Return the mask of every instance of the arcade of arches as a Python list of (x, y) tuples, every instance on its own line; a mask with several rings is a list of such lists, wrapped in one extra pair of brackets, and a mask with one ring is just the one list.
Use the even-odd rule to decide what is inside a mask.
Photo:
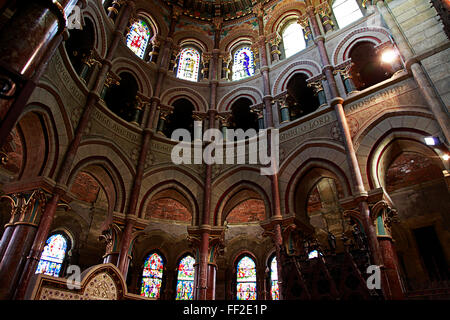
[[(426, 0), (270, 0), (266, 1), (80, 0), (36, 1), (0, 0), (0, 156), (0, 299), (32, 299), (235, 300), (322, 299), (341, 300), (450, 299), (450, 120), (450, 42), (446, 34), (450, 25), (443, 8)], [(275, 135), (267, 150), (277, 169), (262, 175), (266, 163), (217, 161), (212, 163), (193, 161), (174, 162), (171, 152), (179, 141), (170, 137), (184, 128), (194, 143), (206, 148), (211, 141), (202, 136), (206, 129), (215, 129), (238, 158), (253, 159), (251, 132)], [(367, 286), (368, 266), (377, 266), (381, 287)], [(67, 287), (68, 277), (76, 270), (80, 271), (79, 288)], [(243, 137), (228, 138), (231, 130), (245, 132)]]

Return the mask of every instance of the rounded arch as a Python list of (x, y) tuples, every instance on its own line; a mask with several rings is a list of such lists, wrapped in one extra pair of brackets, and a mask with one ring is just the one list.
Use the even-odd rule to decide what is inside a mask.
[[(134, 173), (131, 164), (114, 149), (112, 145), (105, 145), (96, 141), (89, 141), (80, 145), (79, 152), (79, 158), (75, 162), (67, 180), (68, 187), (71, 186), (77, 174), (81, 171), (86, 171), (92, 175), (103, 187), (108, 196), (110, 207), (110, 212), (112, 215), (112, 210), (124, 213), (127, 196), (125, 185), (131, 184)], [(93, 146), (96, 148), (96, 156), (91, 156), (89, 152)], [(112, 157), (113, 153), (116, 157)]]
[(243, 97), (250, 99), (254, 104), (258, 104), (259, 101), (262, 101), (263, 96), (262, 92), (258, 89), (253, 87), (242, 87), (235, 89), (223, 96), (218, 103), (218, 111), (229, 111), (233, 103), (240, 98)]
[[(242, 180), (231, 185), (218, 197), (214, 197), (213, 206), (215, 203), (213, 218), (213, 224), (218, 226), (223, 225), (228, 214), (237, 206), (247, 200), (252, 199), (256, 199), (264, 202), (265, 219), (268, 219), (272, 214), (271, 204), (267, 192), (258, 184), (250, 180)], [(225, 186), (216, 186), (221, 189)]]
[(208, 104), (204, 97), (194, 90), (190, 88), (186, 87), (177, 87), (168, 89), (161, 94), (161, 104), (167, 105), (171, 105), (174, 101), (180, 98), (184, 98), (190, 101), (194, 106), (196, 111), (204, 111), (208, 110)]
[(204, 34), (196, 32), (194, 36), (192, 31), (184, 30), (182, 31), (178, 31), (174, 33), (173, 38), (175, 44), (179, 47), (187, 47), (191, 46), (196, 47), (200, 49), (200, 53), (203, 54), (207, 52), (212, 52), (214, 45), (211, 39)]
[(362, 129), (354, 138), (355, 149), (358, 161), (367, 165), (361, 167), (361, 174), (366, 185), (372, 188), (381, 186), (377, 178), (376, 168), (378, 167), (377, 162), (380, 158), (380, 154), (389, 143), (396, 138), (411, 139), (423, 144), (423, 138), (427, 136), (440, 136), (440, 127), (431, 115), (422, 111), (409, 112), (405, 112), (393, 110), (389, 110), (380, 114), (369, 120), (370, 124)]
[[(195, 174), (196, 173), (180, 166), (163, 166), (159, 167), (155, 167), (145, 173), (143, 178), (141, 191), (138, 202), (138, 216), (143, 218), (145, 209), (151, 198), (160, 192), (169, 189), (173, 189), (182, 195), (184, 199), (183, 201), (188, 201), (192, 216), (192, 224), (195, 225), (198, 223), (200, 213), (199, 208), (201, 208), (203, 191), (203, 183), (201, 177)], [(170, 176), (168, 176), (167, 172), (170, 172)]]
[(308, 211), (308, 203), (311, 193), (318, 183), (324, 179), (329, 179), (334, 180), (337, 187), (341, 189), (340, 196), (342, 199), (344, 196), (341, 191), (345, 192), (345, 186), (340, 183), (341, 177), (333, 171), (322, 164), (323, 166), (311, 165), (306, 168), (298, 178), (294, 186), (292, 194), (293, 197), (292, 202), (293, 209), (297, 218), (307, 224), (309, 223), (310, 217)]
[(28, 105), (17, 121), (15, 127), (22, 143), (22, 162), (18, 177), (21, 180), (23, 176), (29, 178), (36, 176), (52, 176), (55, 172), (59, 154), (59, 135), (55, 120), (50, 109), (45, 105), (38, 103), (33, 103), (32, 105)]
[(122, 73), (128, 73), (132, 75), (136, 81), (138, 85), (138, 92), (147, 97), (151, 97), (153, 95), (153, 91), (151, 83), (148, 77), (146, 72), (141, 68), (137, 62), (132, 60), (128, 58), (119, 57), (112, 60), (112, 72), (118, 75)]
[(288, 2), (278, 4), (274, 10), (270, 12), (270, 17), (265, 24), (265, 33), (268, 34), (279, 31), (282, 26), (284, 22), (293, 18), (302, 16), (305, 12), (306, 6), (304, 2), (292, 2), (288, 1)]
[(367, 27), (354, 30), (345, 36), (338, 44), (333, 51), (332, 56), (332, 60), (335, 66), (340, 64), (348, 60), (351, 49), (358, 43), (364, 41), (373, 43), (376, 47), (381, 45), (385, 43), (391, 43), (391, 37), (392, 37), (387, 29), (380, 27)]
[(283, 69), (278, 76), (274, 82), (272, 89), (273, 95), (275, 96), (285, 91), (288, 81), (295, 75), (299, 73), (305, 74), (309, 78), (317, 76), (321, 74), (321, 69), (320, 65), (316, 62), (312, 60), (300, 60), (291, 64)]
[(250, 47), (254, 43), (256, 43), (258, 38), (258, 32), (250, 27), (246, 24), (234, 27), (221, 41), (220, 44), (220, 50), (223, 52), (231, 52), (238, 46), (242, 44), (248, 44)]
[(379, 140), (372, 151), (369, 155), (367, 161), (369, 187), (376, 188), (382, 187), (386, 190), (386, 182), (385, 180), (387, 171), (392, 163), (403, 153), (414, 153), (430, 159), (434, 165), (442, 170), (446, 169), (445, 165), (440, 159), (439, 155), (431, 148), (424, 144), (423, 139), (424, 137), (429, 136), (424, 132), (413, 132), (394, 130), (395, 131), (388, 132), (386, 136)]
[(171, 199), (181, 204), (188, 210), (191, 215), (189, 223), (192, 224), (194, 217), (198, 217), (199, 213), (199, 208), (195, 198), (191, 192), (187, 187), (180, 183), (176, 181), (172, 180), (167, 180), (157, 184), (148, 190), (143, 197), (140, 205), (138, 215), (140, 218), (147, 219), (146, 210), (151, 202), (156, 201), (160, 199)]

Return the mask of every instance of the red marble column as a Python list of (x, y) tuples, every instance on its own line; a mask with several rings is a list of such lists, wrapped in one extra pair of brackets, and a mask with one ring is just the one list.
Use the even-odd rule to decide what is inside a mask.
[(68, 148), (56, 179), (57, 184), (53, 192), (53, 196), (47, 205), (41, 219), (30, 253), (27, 257), (27, 261), (24, 268), (17, 293), (16, 294), (16, 299), (23, 299), (31, 279), (36, 269), (42, 250), (51, 227), (58, 203), (61, 197), (65, 192), (63, 185), (65, 184), (78, 149), (80, 142), (96, 103), (100, 98), (100, 94), (107, 74), (111, 67), (110, 59), (111, 60), (123, 34), (134, 6), (134, 2), (127, 2), (119, 22), (105, 60), (97, 78), (93, 90), (88, 95), (86, 105), (74, 135), (74, 138)]
[(384, 271), (386, 275), (388, 282), (390, 299), (396, 300), (400, 300), (404, 299), (404, 291), (402, 287), (401, 280), (398, 270), (399, 270), (397, 256), (395, 250), (394, 245), (391, 238), (378, 238), (384, 264)]
[(372, 259), (372, 262), (377, 265), (383, 265), (383, 262), (377, 238), (375, 229), (370, 217), (370, 212), (367, 201), (367, 192), (364, 186), (361, 174), (349, 128), (343, 107), (343, 99), (339, 96), (339, 92), (333, 74), (332, 69), (324, 43), (324, 38), (321, 34), (314, 12), (314, 7), (308, 5), (307, 14), (310, 19), (314, 33), (315, 39), (320, 55), (324, 73), (328, 83), (332, 97), (330, 104), (334, 107), (338, 122), (343, 138), (349, 167), (352, 175), (353, 185), (356, 190), (356, 196), (358, 196), (359, 207), (361, 214), (364, 227), (367, 236)]
[(0, 146), (4, 144), (7, 136), (20, 115), (29, 97), (33, 91), (42, 73), (42, 69), (50, 59), (54, 51), (62, 41), (61, 35), (65, 27), (66, 21), (65, 16), (71, 12), (78, 0), (62, 0), (56, 3), (42, 0), (43, 1), (22, 1), (18, 10), (8, 22), (0, 34), (0, 76), (8, 81), (11, 89), (1, 93), (11, 97), (11, 99), (0, 99), (0, 117), (1, 121)]

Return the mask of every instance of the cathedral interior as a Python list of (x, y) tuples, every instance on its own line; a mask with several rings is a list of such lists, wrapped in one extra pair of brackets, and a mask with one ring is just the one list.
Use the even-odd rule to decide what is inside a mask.
[(0, 300), (450, 300), (450, 1), (440, 0), (0, 0)]

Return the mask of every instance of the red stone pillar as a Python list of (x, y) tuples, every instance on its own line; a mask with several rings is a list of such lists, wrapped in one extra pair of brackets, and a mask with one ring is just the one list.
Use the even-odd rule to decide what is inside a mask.
[[(25, 263), (28, 259), (27, 254), (30, 250), (44, 206), (47, 207), (46, 202), (46, 197), (43, 191), (38, 190), (20, 193), (15, 195), (17, 199), (17, 203), (19, 214), (18, 220), (14, 224), (14, 229), (12, 233), (11, 238), (6, 248), (0, 264), (0, 300), (12, 299), (19, 279)], [(36, 258), (39, 262), (40, 255)], [(43, 240), (44, 245), (46, 239)]]
[(7, 224), (6, 223), (4, 227), (5, 229), (2, 236), (0, 243), (0, 261), (1, 261), (4, 253), (7, 248), (15, 228), (15, 222), (17, 222), (19, 218), (19, 213), (20, 198), (19, 198), (15, 195), (7, 195), (1, 197), (10, 200), (11, 210), (11, 215), (10, 219)]
[(332, 98), (330, 103), (334, 108), (341, 133), (342, 133), (349, 167), (352, 176), (353, 184), (355, 191), (355, 196), (358, 197), (359, 208), (367, 237), (373, 263), (382, 266), (382, 261), (381, 254), (373, 224), (370, 217), (370, 213), (367, 201), (367, 192), (364, 186), (352, 139), (344, 110), (342, 104), (344, 100), (339, 96), (339, 92), (334, 78), (333, 69), (330, 63), (324, 43), (324, 37), (322, 36), (314, 13), (315, 11), (313, 6), (309, 5), (307, 8), (307, 13), (310, 19), (313, 29), (315, 37), (315, 41), (319, 50), (324, 73), (329, 86)]
[(86, 105), (78, 125), (73, 139), (67, 150), (56, 179), (57, 183), (53, 191), (53, 196), (46, 206), (33, 243), (30, 253), (27, 257), (27, 261), (20, 281), (19, 288), (16, 294), (16, 299), (23, 299), (29, 283), (35, 271), (55, 214), (58, 203), (66, 191), (64, 185), (67, 179), (83, 135), (91, 115), (97, 102), (100, 98), (100, 94), (103, 88), (103, 84), (111, 67), (111, 60), (118, 45), (120, 40), (123, 38), (123, 34), (132, 11), (134, 10), (134, 2), (127, 2), (116, 29), (113, 40), (108, 51), (106, 58), (98, 75), (93, 89), (88, 95)]
[(0, 37), (0, 77), (5, 84), (0, 91), (0, 118), (1, 122), (0, 139), (0, 147), (4, 144), (8, 135), (21, 113), (28, 99), (31, 95), (47, 63), (62, 40), (62, 33), (66, 24), (66, 17), (72, 10), (78, 0), (61, 0), (57, 2), (41, 0), (42, 1), (22, 1), (17, 11), (2, 30)]

